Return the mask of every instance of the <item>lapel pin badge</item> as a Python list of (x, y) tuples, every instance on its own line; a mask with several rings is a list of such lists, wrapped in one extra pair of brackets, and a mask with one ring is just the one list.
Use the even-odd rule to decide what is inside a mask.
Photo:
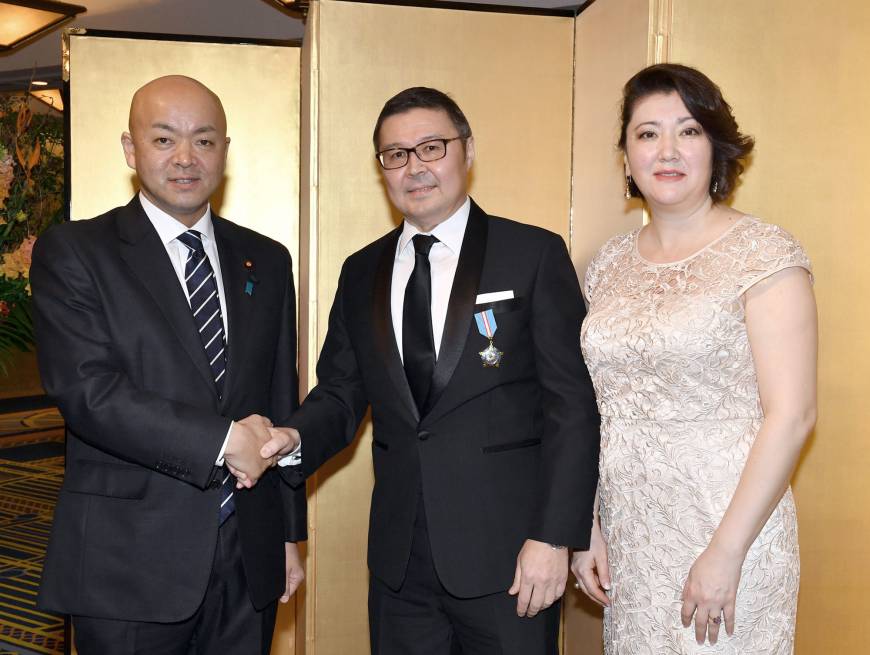
[(244, 267), (248, 273), (248, 278), (245, 283), (244, 293), (249, 296), (253, 296), (254, 289), (259, 280), (257, 278), (254, 273), (254, 262), (247, 258), (244, 262)]
[(475, 314), (474, 315), (480, 334), (488, 339), (489, 343), (488, 347), (478, 353), (485, 368), (492, 367), (499, 367), (504, 354), (493, 344), (493, 339), (497, 329), (497, 325), (492, 308)]

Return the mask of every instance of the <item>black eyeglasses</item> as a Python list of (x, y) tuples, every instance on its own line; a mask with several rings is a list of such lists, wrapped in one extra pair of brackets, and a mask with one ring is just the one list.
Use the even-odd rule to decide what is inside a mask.
[(376, 157), (383, 169), (390, 170), (404, 167), (408, 162), (412, 151), (421, 162), (430, 162), (445, 158), (447, 151), (447, 144), (452, 141), (469, 138), (467, 137), (460, 136), (447, 139), (435, 139), (423, 142), (412, 148), (405, 148), (397, 147), (387, 149), (377, 153)]

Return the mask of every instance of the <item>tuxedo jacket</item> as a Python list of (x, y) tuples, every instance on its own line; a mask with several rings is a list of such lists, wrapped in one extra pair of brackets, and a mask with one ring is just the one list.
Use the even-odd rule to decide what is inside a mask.
[[(517, 556), (526, 538), (579, 548), (588, 548), (598, 464), (599, 418), (589, 375), (580, 353), (579, 334), (585, 311), (575, 271), (562, 238), (546, 230), (487, 215), (472, 202), (449, 302), (442, 339), (428, 399), (420, 412), (409, 389), (393, 330), (390, 305), (392, 272), (401, 227), (349, 257), (343, 266), (317, 371), (319, 381), (290, 422), (302, 435), (302, 465), (296, 471), (284, 470), (299, 481), (352, 441), (369, 404), (372, 409), (374, 485), (371, 504), (368, 561), (371, 572), (394, 589), (402, 585), (408, 560), (419, 494), (423, 495), (433, 558), (442, 583), (454, 596), (473, 597), (508, 589), (513, 581)], [(492, 308), (498, 326), (493, 342), (504, 354), (499, 367), (484, 367), (479, 353), (490, 344), (480, 333), (473, 314)], [(476, 305), (478, 294), (512, 290), (514, 298)]]
[[(46, 392), (58, 405), (66, 423), (66, 472), (56, 508), (39, 597), (40, 607), (64, 613), (125, 620), (171, 622), (190, 617), (204, 598), (217, 541), (221, 469), (214, 464), (232, 420), (258, 413), (280, 423), (290, 417), (297, 403), (294, 288), (289, 253), (279, 243), (213, 215), (228, 318), (228, 354), (223, 401), (219, 400), (186, 296), (164, 246), (136, 197), (129, 204), (90, 220), (70, 222), (51, 228), (36, 241), (31, 272), (39, 369)], [(236, 491), (235, 500), (242, 555), (251, 599), (258, 608), (276, 599), (284, 590), (284, 542), (305, 539), (305, 489), (295, 491), (272, 470), (251, 490)], [(256, 278), (251, 294), (245, 292), (246, 282)]]

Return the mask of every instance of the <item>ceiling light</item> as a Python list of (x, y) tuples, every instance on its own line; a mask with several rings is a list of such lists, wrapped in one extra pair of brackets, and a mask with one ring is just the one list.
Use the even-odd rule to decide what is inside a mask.
[(86, 7), (50, 0), (0, 0), (0, 52), (9, 51), (35, 38), (86, 11)]

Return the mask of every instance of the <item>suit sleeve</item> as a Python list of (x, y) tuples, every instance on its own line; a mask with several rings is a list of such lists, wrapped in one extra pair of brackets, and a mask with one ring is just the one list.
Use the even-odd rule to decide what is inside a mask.
[(56, 401), (69, 428), (82, 440), (112, 455), (205, 488), (215, 475), (214, 463), (230, 425), (230, 420), (201, 408), (169, 400), (156, 393), (137, 388), (126, 375), (116, 353), (98, 292), (98, 287), (75, 248), (75, 235), (63, 225), (43, 233), (34, 248), (31, 275), (34, 303), (34, 323), (40, 374), (47, 394)]
[[(297, 342), (295, 289), (292, 270), (292, 263), (288, 254), (287, 259), (288, 272), (286, 288), (280, 315), (279, 338), (275, 355), (275, 363), (270, 388), (270, 411), (269, 416), (273, 417), (276, 425), (286, 425), (298, 407)], [(300, 541), (307, 539), (307, 512), (306, 493), (304, 485), (290, 486), (285, 480), (281, 485), (281, 491), (286, 541)]]
[(592, 522), (594, 495), (597, 488), (600, 421), (591, 380), (580, 351), (580, 328), (586, 313), (575, 271), (563, 241), (554, 235), (542, 253), (534, 285), (532, 301), (532, 334), (537, 372), (542, 391), (543, 431), (538, 509), (530, 537), (543, 542), (568, 546), (578, 549), (588, 549)]
[(318, 384), (308, 395), (288, 424), (300, 432), (302, 443), (302, 464), (295, 467), (283, 467), (282, 473), (297, 484), (316, 471), (319, 466), (352, 442), (368, 406), (368, 400), (364, 390), (362, 378), (347, 326), (345, 315), (347, 272), (347, 261), (342, 269), (336, 294), (330, 314), (327, 334), (317, 365)]

